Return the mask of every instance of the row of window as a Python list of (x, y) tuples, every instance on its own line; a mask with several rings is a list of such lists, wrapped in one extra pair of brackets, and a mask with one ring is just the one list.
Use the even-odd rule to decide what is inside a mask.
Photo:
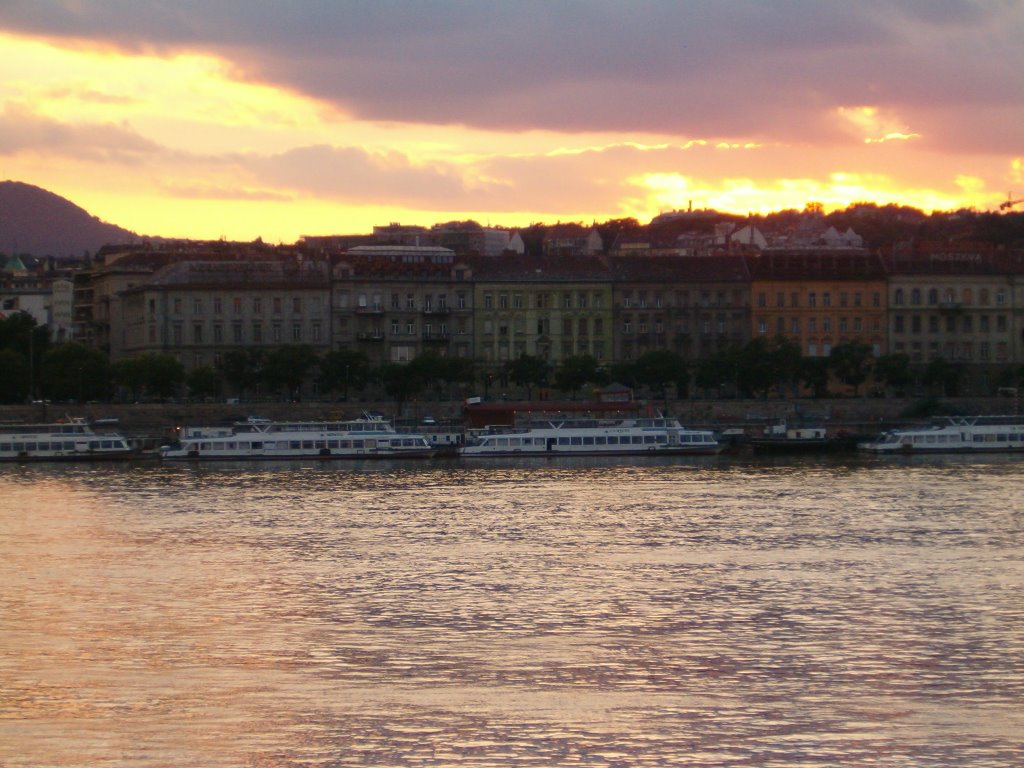
[[(862, 333), (867, 329), (862, 317), (847, 318), (842, 316), (837, 322), (838, 333)], [(801, 318), (790, 318), (787, 325), (787, 318), (777, 317), (774, 332), (780, 334), (801, 335)], [(810, 334), (821, 332), (826, 333), (831, 333), (833, 329), (833, 318), (827, 317), (819, 318), (806, 318), (806, 331)], [(767, 319), (761, 317), (757, 322), (758, 333), (765, 336), (769, 331), (769, 323)], [(878, 334), (881, 330), (881, 320), (873, 316), (870, 320), (870, 331)]]
[[(64, 452), (74, 452), (76, 448), (76, 443), (72, 441), (43, 441), (41, 442), (0, 442), (0, 454), (11, 453)], [(88, 450), (118, 449), (127, 450), (128, 446), (122, 440), (107, 440), (93, 439), (88, 442)]]
[(565, 292), (561, 295), (559, 303), (557, 294), (540, 293), (527, 295), (520, 293), (502, 293), (496, 295), (488, 292), (483, 294), (483, 303), (484, 309), (525, 309), (527, 301), (531, 302), (531, 307), (537, 309), (551, 309), (557, 306), (568, 309), (576, 308), (580, 309), (599, 308), (603, 307), (603, 294), (598, 292), (590, 293), (581, 291), (576, 293), (570, 292)]
[[(404, 294), (396, 293), (390, 293), (390, 310), (408, 310), (429, 312), (436, 311), (443, 312), (449, 309), (447, 294), (427, 294), (418, 300), (416, 293), (408, 292)], [(371, 309), (379, 311), (384, 311), (383, 293), (379, 292), (356, 294), (354, 306), (359, 309)], [(336, 304), (338, 308), (347, 309), (352, 305), (352, 297), (348, 291), (341, 291), (336, 296)], [(458, 293), (456, 297), (456, 309), (467, 309), (469, 305), (467, 293)]]
[[(949, 333), (957, 333), (958, 318), (954, 315), (946, 315), (944, 323), (938, 315), (930, 315), (927, 319), (927, 333), (934, 333), (944, 332)], [(959, 318), (960, 330), (965, 333), (973, 333), (975, 324), (973, 315), (966, 315)], [(893, 315), (893, 333), (905, 333), (907, 328), (906, 318), (902, 315)], [(983, 333), (990, 332), (992, 328), (990, 316), (981, 314), (978, 318), (978, 331)], [(921, 333), (923, 328), (922, 318), (918, 315), (911, 315), (909, 326), (911, 333)], [(1006, 332), (1008, 328), (1008, 323), (1005, 315), (996, 315), (995, 320), (995, 332)]]
[[(267, 306), (274, 315), (283, 314), (286, 303), (284, 297), (271, 297), (268, 303), (264, 303), (264, 297), (253, 297), (248, 301), (252, 314), (262, 314)], [(242, 297), (233, 297), (228, 304), (232, 313), (238, 315), (243, 313), (246, 302)], [(290, 307), (292, 314), (303, 314), (304, 305), (302, 297), (291, 297), (290, 302)], [(211, 301), (213, 314), (217, 315), (224, 314), (225, 302), (221, 297), (214, 297)], [(200, 315), (204, 314), (204, 300), (200, 298), (193, 298), (192, 303), (192, 315)], [(322, 302), (320, 297), (310, 297), (308, 300), (309, 308), (312, 313), (319, 313), (322, 309)], [(184, 299), (176, 297), (172, 301), (172, 313), (180, 316), (184, 311)], [(156, 299), (149, 299), (149, 311), (151, 316), (155, 316), (157, 312), (157, 306)]]
[[(604, 336), (604, 318), (563, 318), (562, 325), (562, 336), (572, 336), (574, 333), (579, 336), (589, 336), (593, 330), (593, 336)], [(510, 331), (510, 324), (505, 319), (495, 322), (490, 319), (484, 319), (481, 324), (483, 334), (488, 335), (494, 334), (496, 329), (499, 336), (508, 336)], [(538, 318), (536, 322), (536, 335), (541, 336), (550, 335), (551, 330), (550, 318)], [(513, 319), (511, 326), (512, 332), (516, 334), (526, 334), (526, 323), (524, 317), (518, 317)]]
[(244, 451), (261, 450), (298, 450), (309, 451), (328, 449), (400, 448), (421, 448), (426, 447), (424, 439), (408, 438), (399, 438), (381, 439), (342, 439), (255, 441), (227, 441), (220, 443), (204, 442), (190, 443), (185, 446), (187, 450), (209, 451), (214, 450)]
[[(838, 292), (838, 307), (845, 307), (850, 306), (857, 307), (863, 306), (863, 296), (861, 292)], [(789, 307), (795, 308), (801, 306), (800, 293), (795, 291), (789, 293)], [(821, 295), (821, 307), (832, 307), (833, 293), (825, 290)], [(807, 307), (818, 307), (818, 293), (810, 290), (807, 294)], [(787, 296), (785, 292), (777, 292), (775, 298), (775, 307), (786, 307)], [(757, 298), (757, 307), (768, 307), (768, 293), (760, 292)], [(871, 298), (871, 307), (881, 307), (881, 293), (872, 291)]]
[[(941, 293), (941, 303), (947, 305), (960, 303), (968, 305), (974, 304), (974, 289), (970, 287), (965, 287), (960, 290), (959, 300), (955, 288), (944, 288)], [(921, 288), (911, 288), (909, 292), (909, 305), (922, 305), (922, 295), (927, 296), (927, 304), (933, 306), (940, 304), (940, 290), (936, 288), (929, 288), (925, 294)], [(982, 306), (989, 306), (991, 302), (991, 294), (989, 288), (979, 288), (978, 293), (978, 304)], [(897, 306), (904, 306), (907, 292), (902, 288), (895, 288), (893, 295), (893, 304)], [(1007, 297), (1006, 292), (1000, 289), (995, 292), (995, 305), (1000, 306), (1005, 306)]]
[[(252, 343), (286, 343), (283, 326), (277, 323), (271, 324), (269, 336), (265, 338), (263, 323), (257, 321), (251, 324), (250, 335)], [(194, 323), (189, 343), (194, 344), (207, 343), (203, 323)], [(291, 327), (289, 342), (300, 343), (307, 341), (304, 331), (304, 326), (300, 323), (294, 323)], [(244, 343), (244, 328), (242, 323), (232, 323), (231, 328), (231, 343), (238, 344)], [(185, 330), (182, 324), (175, 324), (171, 327), (172, 343), (178, 345), (185, 343)], [(212, 326), (212, 344), (226, 343), (225, 327), (218, 323)], [(310, 327), (310, 342), (317, 343), (322, 341), (322, 328), (320, 323), (313, 323)], [(152, 344), (158, 343), (158, 332), (156, 324), (150, 324), (148, 330), (148, 341)]]
[[(958, 343), (948, 342), (944, 345), (937, 342), (928, 342), (928, 357), (932, 359), (939, 357), (952, 361), (971, 361), (977, 359), (984, 362), (992, 359), (992, 345), (986, 341), (975, 343), (967, 341)], [(904, 342), (898, 341), (893, 344), (892, 350), (896, 353), (908, 354), (913, 363), (923, 361), (924, 346), (922, 342), (912, 342), (909, 346)], [(995, 361), (1004, 362), (1009, 358), (1009, 345), (1005, 342), (996, 342), (995, 347)]]

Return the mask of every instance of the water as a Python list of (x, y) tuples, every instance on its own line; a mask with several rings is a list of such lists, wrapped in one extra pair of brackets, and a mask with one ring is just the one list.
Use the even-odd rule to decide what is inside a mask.
[(484, 463), (3, 466), (0, 472), (0, 762), (4, 766), (731, 766), (1024, 766), (1024, 517), (1019, 499), (1024, 460), (953, 458), (747, 461), (697, 458)]

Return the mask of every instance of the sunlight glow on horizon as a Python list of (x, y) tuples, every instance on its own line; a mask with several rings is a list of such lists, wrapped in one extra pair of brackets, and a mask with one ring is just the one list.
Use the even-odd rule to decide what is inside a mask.
[[(356, 120), (340, 106), (265, 83), (240, 78), (233, 63), (202, 52), (126, 52), (81, 41), (66, 43), (0, 33), (0, 50), (7, 72), (0, 84), (0, 175), (64, 195), (102, 220), (150, 236), (293, 242), (303, 235), (369, 231), (389, 221), (425, 224), (472, 217), (483, 224), (520, 227), (536, 222), (595, 221), (632, 216), (642, 221), (692, 205), (738, 215), (802, 208), (812, 200), (831, 212), (859, 202), (894, 203), (931, 211), (965, 208), (994, 209), (1007, 193), (965, 161), (940, 177), (930, 166), (934, 157), (919, 149), (923, 135), (911, 130), (893, 109), (867, 105), (840, 107), (822, 116), (857, 143), (878, 147), (870, 152), (907, 151), (898, 170), (891, 170), (887, 155), (873, 161), (886, 171), (834, 167), (851, 161), (841, 149), (814, 146), (815, 158), (799, 146), (745, 137), (700, 137), (602, 131), (494, 130), (456, 126)], [(1024, 184), (1021, 156), (1003, 164), (999, 184)], [(324, 177), (300, 179), (303, 160)], [(321, 156), (334, 165), (315, 166)]]

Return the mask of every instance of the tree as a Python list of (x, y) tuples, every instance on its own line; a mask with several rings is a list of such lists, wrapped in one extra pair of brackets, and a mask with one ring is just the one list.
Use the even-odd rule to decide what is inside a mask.
[(261, 381), (264, 354), (262, 350), (253, 348), (231, 350), (223, 355), (216, 367), (227, 382), (235, 391), (240, 399), (244, 399), (245, 391), (254, 389)]
[(777, 378), (771, 355), (771, 345), (766, 337), (758, 337), (753, 339), (744, 346), (738, 356), (737, 384), (742, 392), (753, 397), (762, 396), (766, 398)]
[(733, 392), (733, 396), (738, 395), (738, 382), (741, 363), (742, 350), (733, 344), (701, 360), (697, 365), (695, 372), (695, 385), (705, 391), (727, 388)]
[(547, 361), (538, 356), (523, 354), (518, 358), (506, 364), (506, 369), (508, 377), (513, 384), (527, 389), (527, 399), (532, 399), (534, 386), (542, 387), (546, 385), (551, 374), (551, 367)]
[(805, 357), (801, 359), (800, 380), (804, 385), (812, 390), (816, 398), (828, 397), (829, 371), (829, 358), (821, 357)]
[(174, 396), (184, 379), (184, 367), (174, 356), (166, 354), (148, 354), (118, 360), (111, 365), (111, 375), (115, 383), (125, 387), (130, 391), (132, 399), (137, 400), (146, 395), (159, 399), (166, 399)]
[(589, 355), (579, 355), (566, 358), (556, 370), (554, 376), (554, 382), (556, 387), (571, 394), (571, 398), (575, 400), (578, 390), (588, 383), (596, 382), (599, 377), (597, 360)]
[(853, 387), (855, 397), (860, 395), (860, 387), (868, 378), (872, 370), (873, 350), (871, 346), (863, 342), (857, 341), (848, 341), (833, 347), (829, 357), (829, 366), (839, 380), (845, 384)]
[(34, 398), (39, 384), (40, 362), (49, 346), (50, 340), (49, 328), (38, 325), (34, 317), (25, 311), (18, 311), (6, 317), (0, 317), (0, 349), (9, 349), (20, 355), (25, 362), (27, 373), (28, 396)]
[(877, 382), (889, 389), (894, 390), (897, 395), (902, 396), (913, 379), (910, 367), (910, 357), (903, 353), (893, 353), (891, 354), (883, 355), (876, 359), (874, 367), (875, 378)]
[(402, 413), (404, 404), (422, 389), (422, 382), (418, 377), (415, 370), (410, 370), (409, 365), (396, 363), (384, 363), (375, 372), (376, 377), (381, 383), (386, 393), (395, 401), (398, 414)]
[(318, 364), (318, 357), (313, 349), (307, 345), (284, 345), (269, 352), (263, 360), (262, 379), (270, 392), (284, 393), (286, 400), (298, 399), (301, 387), (308, 374)]
[(670, 350), (650, 350), (636, 360), (634, 367), (636, 380), (640, 385), (648, 387), (652, 392), (656, 392), (662, 399), (667, 400), (669, 387), (675, 385), (681, 392), (686, 390), (688, 370), (685, 360), (678, 354)]
[(29, 369), (27, 359), (13, 349), (4, 347), (0, 352), (0, 370), (4, 371), (0, 379), (0, 402), (11, 404), (24, 402), (28, 398), (29, 388)]
[(188, 389), (189, 397), (200, 400), (207, 398), (215, 398), (220, 395), (221, 387), (221, 379), (214, 367), (204, 366), (193, 369), (186, 377), (186, 385)]
[(926, 368), (923, 377), (924, 383), (934, 390), (938, 390), (940, 396), (954, 396), (958, 394), (963, 374), (962, 366), (950, 363), (940, 356), (930, 362)]
[(102, 352), (78, 343), (70, 342), (56, 345), (49, 349), (42, 360), (41, 371), (41, 383), (46, 396), (54, 400), (76, 400), (80, 402), (108, 399), (110, 392), (111, 376), (110, 365), (106, 356)]
[(342, 390), (342, 399), (348, 400), (350, 387), (360, 390), (364, 388), (368, 379), (370, 371), (369, 361), (365, 353), (358, 350), (338, 349), (326, 353), (321, 359), (319, 365), (319, 381), (322, 391), (332, 393)]

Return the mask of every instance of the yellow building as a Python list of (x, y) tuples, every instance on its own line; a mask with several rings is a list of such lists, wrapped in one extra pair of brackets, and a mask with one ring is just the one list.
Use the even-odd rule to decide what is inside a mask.
[(876, 357), (887, 353), (886, 322), (886, 278), (882, 261), (877, 255), (858, 249), (768, 251), (750, 258), (752, 313), (752, 337), (772, 337), (781, 336), (798, 342), (803, 354), (810, 357), (825, 357), (840, 343), (858, 341), (870, 345)]

